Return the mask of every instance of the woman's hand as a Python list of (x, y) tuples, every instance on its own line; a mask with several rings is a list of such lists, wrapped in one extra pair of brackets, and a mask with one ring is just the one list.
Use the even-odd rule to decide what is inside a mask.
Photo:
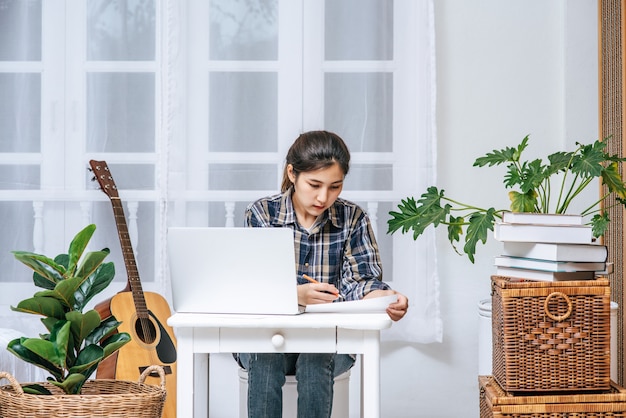
[(365, 295), (363, 299), (367, 299), (371, 298), (387, 296), (396, 294), (398, 298), (396, 302), (392, 303), (387, 307), (386, 311), (389, 316), (393, 321), (397, 321), (401, 319), (406, 315), (408, 308), (408, 298), (402, 294), (396, 291), (392, 290), (375, 290)]
[(334, 285), (326, 283), (308, 283), (297, 286), (298, 294), (298, 304), (304, 306), (314, 304), (329, 303), (337, 299), (339, 293), (337, 289)]

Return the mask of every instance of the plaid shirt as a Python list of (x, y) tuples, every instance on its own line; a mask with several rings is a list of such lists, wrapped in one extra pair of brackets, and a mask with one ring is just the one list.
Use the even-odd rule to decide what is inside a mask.
[(297, 220), (291, 197), (292, 188), (285, 193), (263, 198), (249, 205), (246, 211), (245, 225), (249, 227), (286, 227), (293, 228), (298, 284), (308, 283), (301, 275), (306, 274), (321, 282), (334, 284), (346, 300), (357, 300), (373, 290), (391, 288), (382, 281), (382, 268), (378, 248), (369, 218), (357, 204), (338, 198), (332, 206), (322, 214), (309, 230), (300, 226)]

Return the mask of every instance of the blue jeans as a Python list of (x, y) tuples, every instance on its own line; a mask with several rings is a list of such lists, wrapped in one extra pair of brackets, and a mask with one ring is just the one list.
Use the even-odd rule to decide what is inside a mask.
[(296, 375), (298, 398), (298, 418), (330, 418), (332, 409), (334, 378), (350, 369), (354, 363), (354, 359), (346, 354), (324, 353), (239, 353), (238, 358), (239, 364), (248, 371), (248, 418), (282, 418), (282, 388), (285, 382), (285, 375)]

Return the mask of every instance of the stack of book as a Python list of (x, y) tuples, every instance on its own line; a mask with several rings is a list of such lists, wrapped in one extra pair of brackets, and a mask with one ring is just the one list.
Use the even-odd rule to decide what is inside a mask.
[(494, 225), (494, 239), (503, 242), (503, 254), (495, 258), (496, 275), (522, 279), (545, 281), (576, 280), (585, 280), (594, 279), (597, 274), (607, 274), (611, 267), (607, 262), (607, 246), (594, 243), (591, 227), (583, 224), (583, 218), (578, 215), (565, 215), (505, 212), (502, 221)]

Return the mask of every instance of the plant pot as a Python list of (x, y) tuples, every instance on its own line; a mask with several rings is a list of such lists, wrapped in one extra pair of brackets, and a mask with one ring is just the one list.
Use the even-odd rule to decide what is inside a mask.
[[(0, 416), (4, 418), (47, 418), (51, 417), (110, 418), (161, 418), (166, 395), (165, 384), (165, 374), (161, 366), (149, 366), (140, 376), (137, 382), (107, 379), (90, 380), (84, 383), (81, 395), (68, 395), (58, 388), (50, 383), (46, 382), (40, 384), (48, 389), (54, 395), (35, 395), (24, 393), (23, 388), (10, 373), (0, 371), (0, 379), (4, 378), (10, 381), (10, 385), (0, 386)], [(143, 382), (152, 372), (157, 372), (161, 378), (160, 386), (147, 385)]]

